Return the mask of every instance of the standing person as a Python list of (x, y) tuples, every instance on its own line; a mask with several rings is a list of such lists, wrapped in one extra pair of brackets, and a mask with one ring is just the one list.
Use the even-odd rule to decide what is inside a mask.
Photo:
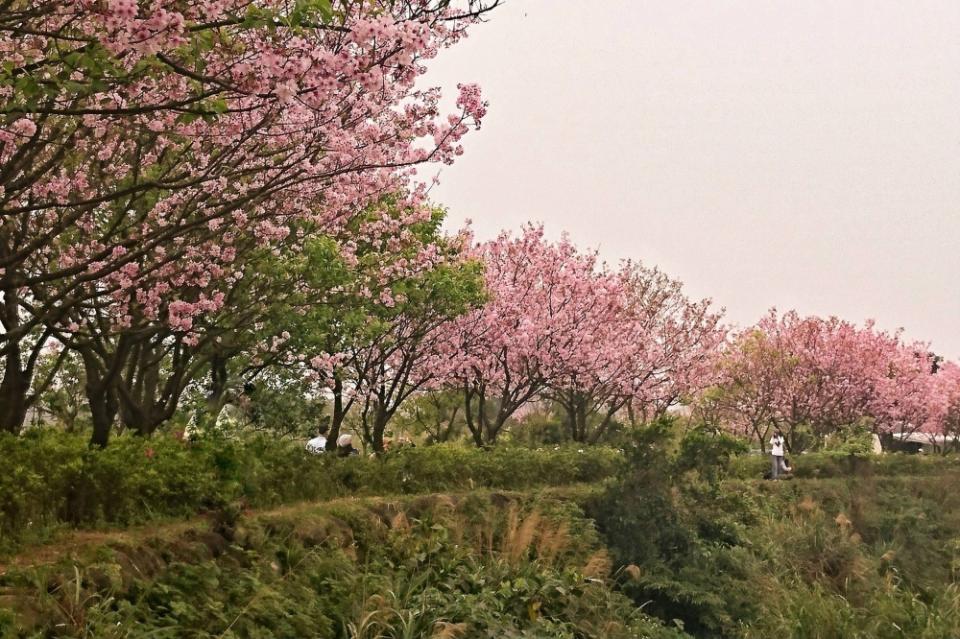
[(784, 438), (782, 432), (777, 428), (771, 440), (771, 446), (772, 468), (771, 478), (776, 480), (779, 476), (783, 466), (784, 450)]

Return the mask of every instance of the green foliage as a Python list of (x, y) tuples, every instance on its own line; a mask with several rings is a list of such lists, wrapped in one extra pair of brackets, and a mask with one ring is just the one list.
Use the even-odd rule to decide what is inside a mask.
[(90, 418), (84, 395), (85, 375), (81, 359), (76, 352), (65, 353), (47, 352), (40, 355), (35, 378), (43, 380), (52, 377), (49, 387), (38, 395), (35, 407), (38, 417), (58, 425), (70, 432), (90, 425)]
[(729, 470), (732, 459), (736, 456), (747, 453), (749, 448), (745, 442), (706, 425), (698, 425), (685, 433), (681, 441), (675, 462), (677, 470), (682, 472), (694, 471), (711, 486), (718, 486)]
[(302, 375), (283, 374), (287, 371), (277, 371), (276, 373), (261, 375), (257, 380), (256, 389), (249, 400), (254, 411), (252, 427), (276, 435), (293, 435), (305, 437), (312, 436), (324, 420), (325, 398), (317, 395), (309, 380), (304, 379)]
[(357, 503), (264, 516), (239, 525), (233, 545), (218, 535), (197, 533), (108, 549), (77, 564), (61, 565), (3, 578), (8, 591), (21, 592), (16, 614), (0, 621), (4, 636), (24, 636), (29, 632), (64, 637), (231, 637), (432, 638), (478, 637), (598, 639), (679, 639), (683, 635), (652, 620), (613, 589), (606, 576), (607, 560), (589, 521), (568, 504), (501, 493), (489, 495), (476, 494), (461, 501), (439, 498), (426, 502), (419, 498), (399, 503)]
[(715, 636), (731, 632), (739, 618), (751, 615), (755, 605), (749, 594), (748, 577), (736, 545), (741, 542), (743, 525), (749, 520), (752, 509), (749, 499), (719, 490), (721, 478), (726, 474), (732, 455), (743, 448), (737, 441), (704, 428), (693, 428), (677, 441), (673, 420), (660, 420), (637, 431), (627, 451), (627, 470), (619, 482), (608, 487), (607, 492), (589, 504), (588, 512), (595, 518), (619, 565), (632, 567), (622, 587), (645, 610), (696, 635)]
[(842, 458), (854, 457), (861, 458), (866, 458), (873, 455), (873, 434), (869, 424), (864, 422), (858, 423), (841, 427), (826, 437), (824, 443), (824, 452), (835, 457)]
[(564, 423), (564, 417), (557, 411), (552, 409), (548, 411), (538, 410), (524, 416), (522, 420), (510, 420), (509, 427), (503, 438), (506, 441), (521, 443), (528, 446), (539, 446), (546, 445), (553, 446), (571, 441), (570, 427)]
[(251, 506), (266, 506), (304, 500), (320, 500), (353, 493), (391, 494), (490, 487), (513, 489), (578, 482), (596, 482), (614, 474), (622, 458), (617, 451), (603, 448), (543, 450), (504, 448), (488, 451), (452, 445), (398, 450), (378, 458), (342, 458), (307, 453), (299, 443), (256, 435), (240, 440), (209, 438), (187, 445), (171, 437), (119, 437), (105, 449), (90, 449), (84, 436), (37, 430), (24, 437), (0, 436), (0, 454), (8, 471), (0, 475), (0, 551), (9, 551), (25, 540), (43, 538), (58, 526), (128, 525), (160, 518), (190, 515), (240, 499)]
[[(0, 438), (0, 453), (12, 463), (0, 484), (0, 528), (6, 548), (47, 526), (131, 523), (210, 509), (209, 526), (193, 521), (187, 533), (106, 546), (68, 564), (0, 576), (0, 589), (7, 612), (0, 614), (0, 636), (105, 637), (293, 637), (673, 637), (935, 638), (960, 636), (960, 492), (945, 489), (960, 480), (956, 459), (886, 454), (865, 459), (821, 453), (797, 456), (795, 481), (777, 482), (738, 478), (753, 465), (765, 470), (769, 457), (741, 454), (743, 445), (711, 430), (664, 419), (636, 431), (623, 451), (600, 447), (535, 449), (504, 446), (489, 450), (453, 445), (403, 448), (372, 458), (307, 455), (298, 444), (262, 437), (231, 441), (208, 439), (189, 446), (172, 439), (120, 437), (106, 450), (89, 450), (81, 437), (40, 431), (21, 438)], [(343, 495), (393, 495), (297, 505), (251, 517), (244, 509), (303, 500), (324, 500)], [(549, 485), (577, 485), (576, 490), (537, 489)], [(531, 491), (528, 496), (485, 489)], [(584, 504), (591, 521), (572, 500)]]
[(462, 392), (454, 390), (433, 390), (410, 397), (394, 418), (396, 430), (421, 436), (426, 443), (431, 444), (448, 442), (461, 438), (467, 429), (462, 411), (463, 407)]
[(387, 454), (369, 477), (370, 489), (399, 490), (406, 493), (425, 492), (441, 486), (445, 490), (482, 487), (517, 489), (547, 484), (558, 485), (582, 482), (598, 482), (615, 474), (622, 463), (622, 455), (614, 449), (602, 447), (577, 448), (568, 446), (540, 449), (501, 446), (488, 450), (453, 444), (425, 447), (403, 448)]
[(957, 582), (960, 554), (960, 494), (945, 489), (960, 477), (956, 461), (901, 455), (862, 457), (824, 453), (797, 456), (794, 465), (797, 479), (783, 483), (758, 480), (769, 464), (769, 456), (737, 455), (738, 446), (710, 436), (709, 430), (693, 429), (677, 442), (676, 429), (660, 422), (640, 432), (627, 452), (627, 472), (602, 495), (588, 504), (620, 567), (624, 592), (646, 611), (699, 637), (951, 637), (960, 634)]
[(938, 476), (909, 476), (859, 477), (789, 483), (762, 483), (762, 500), (767, 506), (748, 536), (759, 558), (764, 560), (764, 574), (757, 578), (762, 604), (760, 613), (743, 632), (744, 637), (765, 637), (779, 634), (801, 637), (953, 637), (960, 633), (960, 611), (955, 571), (952, 563), (956, 555), (954, 543), (960, 530), (960, 497), (941, 486), (957, 481), (956, 471)]
[[(790, 457), (794, 478), (825, 478), (848, 477), (852, 474), (889, 476), (904, 475), (936, 475), (960, 468), (960, 458), (949, 456), (928, 456), (900, 453), (888, 453), (863, 457), (856, 455), (840, 455), (828, 452), (802, 454)], [(743, 479), (759, 479), (770, 469), (770, 455), (742, 455), (732, 459), (730, 471), (731, 475)]]

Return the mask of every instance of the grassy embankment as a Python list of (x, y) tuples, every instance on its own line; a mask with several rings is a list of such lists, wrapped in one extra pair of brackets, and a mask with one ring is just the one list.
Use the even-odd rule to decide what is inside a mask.
[[(763, 459), (734, 457), (726, 477), (717, 481), (683, 465), (650, 469), (657, 477), (638, 476), (621, 484), (610, 479), (624, 460), (613, 450), (502, 450), (495, 453), (454, 448), (418, 449), (382, 461), (315, 459), (265, 444), (188, 450), (161, 443), (149, 455), (133, 441), (117, 460), (147, 459), (122, 488), (123, 508), (93, 507), (90, 518), (66, 519), (50, 489), (44, 524), (29, 534), (13, 527), (24, 510), (4, 509), (10, 546), (0, 581), (0, 636), (7, 637), (683, 637), (951, 637), (960, 634), (960, 594), (955, 583), (960, 564), (960, 493), (952, 488), (960, 477), (954, 461), (894, 457), (860, 463), (814, 455), (798, 460), (796, 480), (772, 483), (755, 479)], [(176, 471), (184, 464), (198, 472), (212, 464), (217, 472), (199, 477), (204, 488), (179, 505), (171, 498), (190, 475)], [(130, 489), (152, 485), (143, 473), (167, 483), (140, 500), (153, 506), (138, 516)]]

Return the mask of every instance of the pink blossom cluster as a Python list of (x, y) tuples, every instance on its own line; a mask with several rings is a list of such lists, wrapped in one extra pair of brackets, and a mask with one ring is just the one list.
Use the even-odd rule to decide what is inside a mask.
[[(43, 0), (21, 28), (0, 34), (0, 56), (16, 69), (10, 77), (28, 75), (52, 89), (39, 98), (27, 98), (0, 81), (0, 96), (23, 115), (0, 120), (0, 210), (26, 239), (0, 257), (3, 276), (27, 282), (40, 307), (70, 299), (76, 307), (27, 319), (59, 330), (83, 320), (90, 299), (120, 326), (130, 317), (165, 318), (176, 330), (190, 330), (198, 316), (219, 310), (215, 303), (242, 275), (233, 263), (252, 241), (264, 247), (284, 242), (294, 226), (308, 220), (317, 232), (336, 235), (354, 215), (388, 192), (409, 191), (414, 211), (422, 211), (420, 186), (411, 185), (417, 163), (449, 162), (463, 150), (459, 143), (471, 124), (477, 124), (487, 108), (474, 84), (462, 89), (457, 113), (441, 116), (439, 90), (416, 87), (426, 61), (461, 38), (474, 19), (443, 3), (418, 0), (399, 2), (369, 0), (342, 5), (328, 24), (315, 15), (309, 25), (288, 26), (290, 5), (274, 0), (108, 0)], [(365, 227), (363, 240), (394, 237), (397, 224)], [(99, 51), (97, 65), (80, 64), (89, 49)], [(394, 263), (382, 278), (394, 278), (407, 265)], [(191, 291), (188, 302), (172, 297), (173, 291)], [(69, 65), (56, 62), (76, 55)]]
[(723, 413), (720, 421), (733, 430), (763, 440), (775, 425), (789, 435), (803, 431), (814, 437), (823, 437), (844, 426), (868, 422), (877, 434), (944, 433), (960, 392), (960, 378), (954, 363), (940, 365), (925, 343), (903, 341), (901, 334), (877, 330), (871, 321), (860, 327), (838, 318), (804, 317), (793, 311), (780, 315), (773, 309), (755, 325), (736, 334), (716, 360), (717, 388), (705, 398)]
[(701, 385), (713, 352), (724, 338), (718, 314), (709, 311), (710, 301), (692, 302), (682, 294), (680, 284), (658, 272), (627, 262), (616, 272), (597, 262), (596, 254), (580, 252), (566, 236), (558, 242), (547, 241), (541, 226), (526, 226), (518, 237), (507, 234), (476, 246), (472, 254), (483, 262), (490, 299), (483, 307), (451, 322), (445, 331), (439, 361), (448, 384), (476, 394), (478, 402), (495, 401), (494, 429), (528, 402), (544, 397), (557, 400), (571, 396), (587, 403), (587, 412), (606, 411), (613, 413), (629, 405), (651, 413), (661, 412)]

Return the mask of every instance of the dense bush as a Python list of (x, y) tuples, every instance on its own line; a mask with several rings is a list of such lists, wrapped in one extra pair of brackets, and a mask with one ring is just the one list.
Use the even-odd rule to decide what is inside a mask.
[(603, 494), (588, 504), (588, 513), (595, 518), (619, 565), (625, 566), (623, 588), (646, 611), (699, 636), (716, 636), (731, 632), (740, 618), (751, 616), (755, 607), (744, 566), (734, 547), (742, 540), (743, 522), (748, 521), (753, 508), (749, 499), (720, 489), (732, 457), (744, 447), (730, 437), (700, 428), (691, 430), (678, 442), (674, 441), (675, 431), (670, 421), (661, 421), (637, 432), (632, 444), (626, 448), (627, 462), (625, 474)]
[[(96, 552), (99, 564), (58, 575), (38, 574), (26, 582), (0, 579), (3, 602), (32, 587), (51, 592), (40, 619), (58, 619), (70, 629), (49, 636), (129, 636), (134, 623), (160, 637), (220, 635), (234, 622), (225, 636), (439, 637), (724, 637), (749, 639), (773, 636), (871, 638), (960, 636), (960, 492), (949, 490), (960, 478), (955, 460), (904, 455), (872, 457), (810, 454), (795, 459), (797, 481), (759, 481), (769, 458), (743, 455), (739, 442), (705, 428), (680, 429), (666, 420), (637, 431), (622, 452), (607, 448), (500, 448), (485, 450), (449, 445), (399, 449), (378, 458), (312, 456), (292, 442), (265, 438), (184, 444), (172, 439), (119, 438), (107, 450), (89, 450), (83, 439), (40, 432), (21, 439), (0, 439), (0, 452), (10, 463), (0, 486), (0, 509), (7, 546), (30, 531), (56, 524), (130, 523), (213, 508), (213, 530), (118, 557), (115, 543)], [(261, 506), (345, 495), (392, 495), (388, 497), (298, 505), (238, 518), (238, 505)], [(572, 502), (584, 503), (601, 536)], [(528, 498), (509, 492), (487, 493), (483, 488), (535, 492)], [(603, 577), (615, 576), (618, 594)]]
[[(401, 499), (387, 504), (378, 500), (306, 508), (239, 521), (228, 540), (216, 534), (195, 534), (106, 549), (80, 562), (50, 566), (3, 578), (0, 587), (17, 594), (9, 613), (0, 613), (1, 636), (115, 637), (322, 637), (352, 639), (491, 637), (545, 639), (679, 639), (682, 635), (648, 617), (610, 586), (608, 561), (590, 522), (575, 508), (541, 496), (472, 493), (468, 498)], [(37, 588), (37, 583), (57, 584), (50, 592)]]
[[(948, 488), (960, 481), (960, 470), (954, 461), (896, 454), (868, 458), (805, 454), (795, 461), (797, 481), (758, 481), (769, 462), (766, 456), (735, 456), (729, 443), (701, 431), (688, 434), (678, 445), (671, 430), (659, 425), (642, 432), (627, 453), (627, 472), (590, 503), (590, 509), (621, 568), (623, 590), (649, 613), (679, 625), (696, 637), (760, 638), (778, 636), (811, 638), (960, 637), (960, 601), (956, 580), (960, 570), (960, 494)], [(735, 475), (749, 473), (753, 481), (743, 481)]]
[(766, 482), (753, 485), (756, 501), (764, 506), (756, 523), (747, 530), (747, 540), (760, 564), (756, 567), (757, 583), (764, 583), (760, 611), (740, 636), (755, 638), (771, 636), (876, 638), (917, 637), (929, 639), (960, 636), (960, 594), (957, 590), (957, 541), (960, 537), (960, 495), (943, 487), (955, 484), (960, 477), (956, 470), (944, 470), (939, 474), (870, 475), (792, 483)]
[(598, 481), (615, 475), (624, 457), (615, 449), (600, 447), (563, 447), (531, 448), (502, 446), (487, 450), (450, 444), (429, 447), (403, 448), (385, 457), (373, 470), (365, 484), (374, 490), (402, 490), (402, 492), (419, 492), (437, 489), (467, 489), (475, 487), (514, 488)]
[(173, 438), (118, 437), (107, 449), (91, 449), (83, 436), (39, 431), (20, 438), (0, 436), (0, 454), (7, 472), (0, 474), (0, 550), (9, 550), (19, 539), (43, 535), (56, 525), (132, 524), (162, 517), (188, 515), (238, 499), (255, 508), (300, 500), (326, 499), (350, 493), (383, 494), (468, 489), (476, 487), (519, 488), (543, 485), (598, 481), (613, 474), (622, 457), (616, 450), (602, 448), (537, 450), (522, 448), (500, 448), (488, 451), (451, 445), (402, 449), (379, 458), (337, 458), (331, 455), (310, 455), (294, 442), (261, 437), (241, 441), (211, 439), (187, 445)]

